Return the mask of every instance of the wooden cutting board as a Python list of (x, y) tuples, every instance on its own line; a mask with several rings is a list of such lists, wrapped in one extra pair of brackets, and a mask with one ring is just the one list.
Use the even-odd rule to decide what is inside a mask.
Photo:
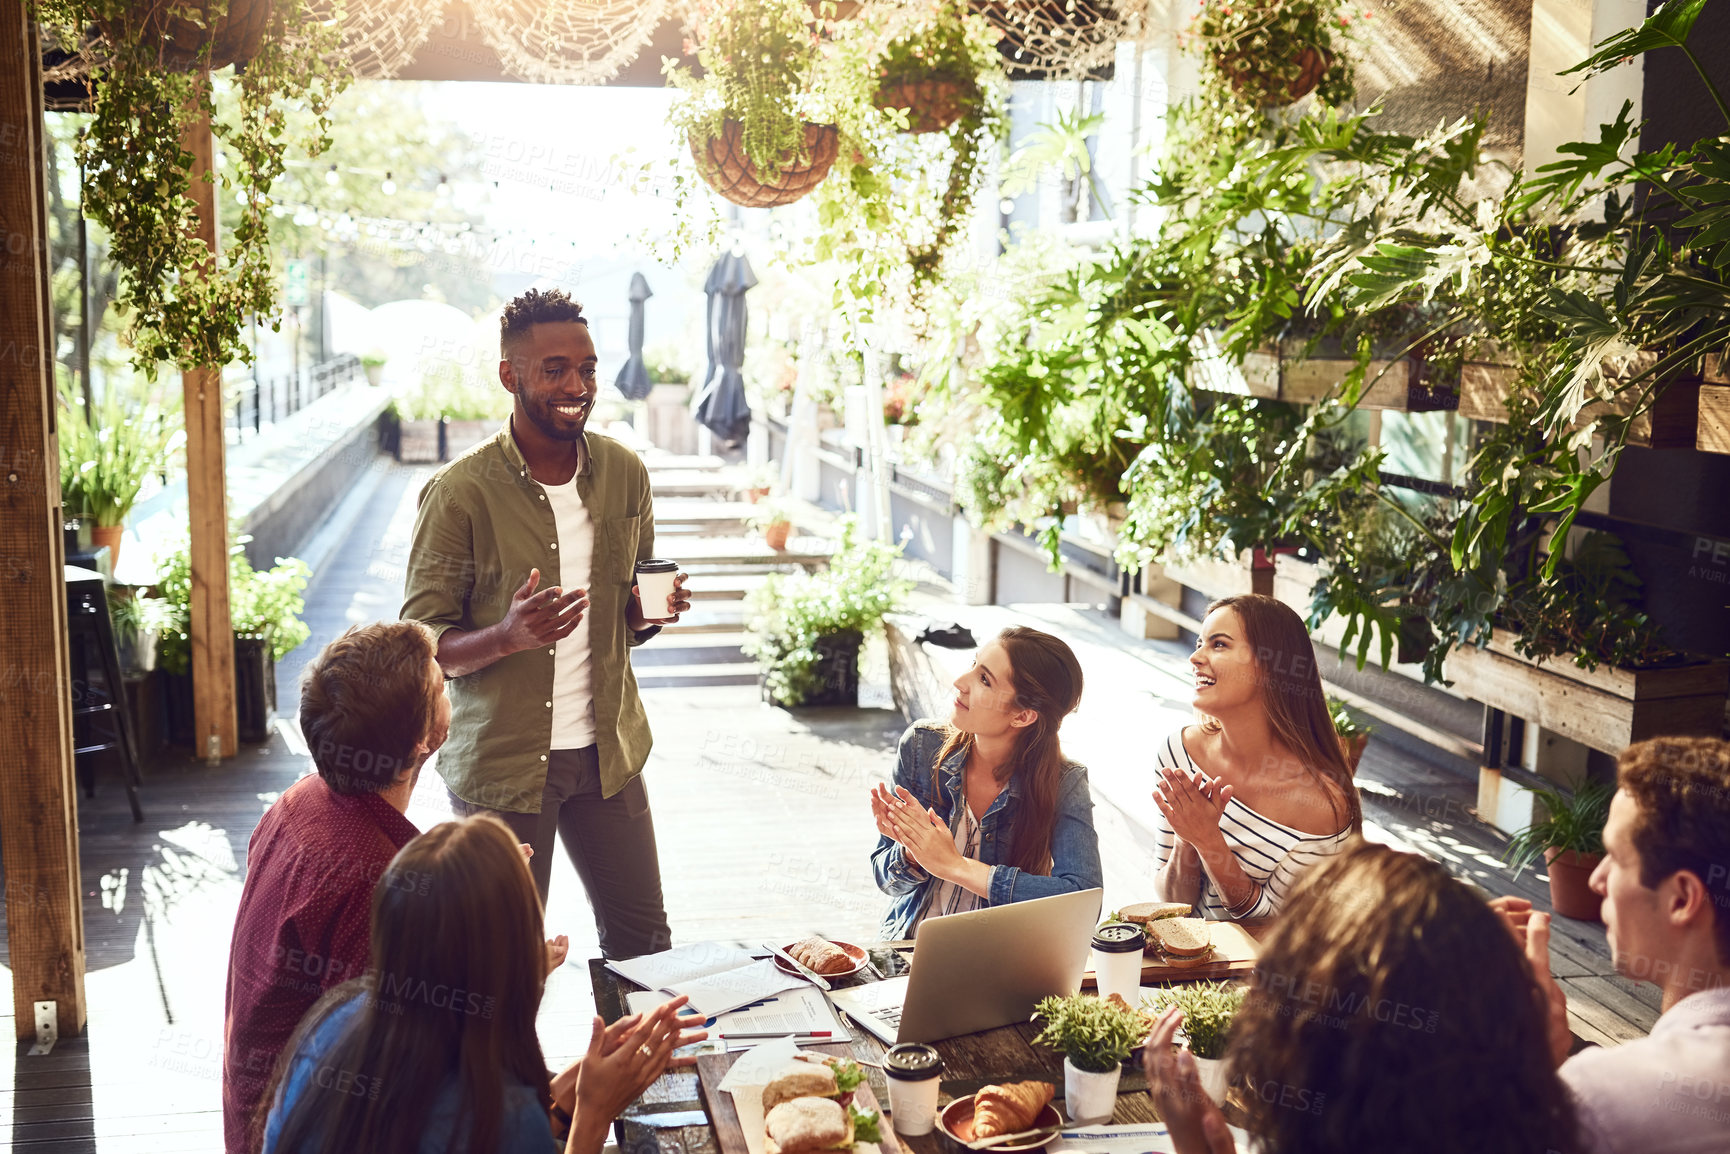
[[(1214, 956), (1207, 964), (1190, 967), (1173, 967), (1154, 955), (1144, 956), (1141, 981), (1144, 985), (1178, 981), (1217, 980), (1247, 976), (1253, 972), (1259, 949), (1256, 937), (1240, 923), (1231, 921), (1209, 921), (1207, 925), (1214, 947)], [(1095, 974), (1090, 970), (1083, 975), (1083, 988), (1096, 988)]]
[[(732, 1094), (719, 1088), (728, 1070), (742, 1052), (700, 1055), (697, 1064), (698, 1079), (703, 1102), (715, 1130), (721, 1154), (749, 1154), (749, 1147), (734, 1105)], [(887, 1111), (878, 1102), (868, 1080), (861, 1083), (853, 1096), (861, 1111), (877, 1110), (881, 1118), (881, 1141), (877, 1144), (882, 1154), (904, 1154), (891, 1128)], [(843, 1043), (800, 1048), (840, 1058), (853, 1058), (850, 1046)]]

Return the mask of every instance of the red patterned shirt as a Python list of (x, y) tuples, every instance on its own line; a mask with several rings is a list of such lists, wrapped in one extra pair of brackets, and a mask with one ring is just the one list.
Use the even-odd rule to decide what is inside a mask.
[(363, 974), (369, 959), (370, 911), (374, 886), (398, 850), (420, 831), (376, 793), (352, 796), (335, 793), (316, 773), (297, 782), (268, 809), (250, 840), (244, 884), (231, 945), (226, 1001), (223, 1095), (225, 1142), (228, 1154), (246, 1154), (254, 1111), (267, 1085), (279, 1053), (305, 1013), (326, 989)]

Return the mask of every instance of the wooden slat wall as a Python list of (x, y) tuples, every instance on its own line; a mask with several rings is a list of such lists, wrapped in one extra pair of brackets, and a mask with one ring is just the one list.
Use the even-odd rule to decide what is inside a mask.
[(34, 1036), (34, 1002), (54, 1001), (61, 1034), (80, 1032), (85, 1020), (83, 928), (80, 910), (63, 540), (53, 388), (40, 49), (36, 29), (23, 3), (12, 3), (0, 14), (0, 233), (6, 248), (0, 260), (0, 558), (5, 562), (0, 587), (0, 848), (4, 848), (8, 938), (17, 1036)]

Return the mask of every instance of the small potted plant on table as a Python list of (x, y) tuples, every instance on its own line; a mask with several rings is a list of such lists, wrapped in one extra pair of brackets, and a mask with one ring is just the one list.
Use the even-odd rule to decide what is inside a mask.
[(792, 511), (787, 499), (770, 497), (759, 500), (750, 519), (750, 527), (761, 533), (766, 543), (777, 552), (785, 550), (793, 526)]
[(1224, 1058), (1231, 1024), (1247, 992), (1244, 987), (1220, 981), (1172, 986), (1149, 998), (1146, 1007), (1155, 1015), (1174, 1005), (1183, 1012), (1183, 1031), (1189, 1049), (1196, 1063), (1202, 1087), (1217, 1104), (1223, 1104), (1229, 1085)]
[(1081, 993), (1064, 997), (1049, 996), (1037, 1004), (1034, 1020), (1044, 1024), (1034, 1041), (1064, 1053), (1065, 1107), (1071, 1123), (1083, 1126), (1109, 1122), (1114, 1110), (1123, 1062), (1140, 1046), (1147, 1033), (1146, 1021), (1140, 1014), (1116, 1002)]
[(124, 524), (147, 480), (164, 470), (183, 436), (171, 408), (144, 394), (123, 395), (122, 390), (110, 386), (92, 414), (77, 396), (64, 389), (59, 439), (61, 484), (66, 510), (92, 525), (92, 545), (109, 547), (111, 567), (117, 565)]
[(1603, 857), (1603, 831), (1615, 786), (1607, 782), (1590, 781), (1582, 783), (1570, 796), (1557, 788), (1537, 787), (1528, 790), (1545, 813), (1512, 837), (1504, 857), (1515, 868), (1516, 874), (1542, 857), (1548, 869), (1552, 908), (1556, 914), (1585, 921), (1600, 921), (1601, 901), (1589, 886), (1589, 878)]

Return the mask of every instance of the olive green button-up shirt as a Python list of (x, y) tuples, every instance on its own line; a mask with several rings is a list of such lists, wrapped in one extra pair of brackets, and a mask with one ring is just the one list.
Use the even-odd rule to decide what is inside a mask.
[[(477, 630), (501, 621), (531, 569), (540, 569), (539, 590), (563, 585), (554, 513), (541, 486), (531, 475), (506, 421), (499, 433), (441, 468), (422, 489), (407, 571), (402, 618), (422, 621), (440, 636), (447, 629)], [(636, 561), (653, 555), (655, 523), (647, 468), (631, 449), (608, 437), (589, 433), (575, 485), (594, 526), (593, 560), (587, 590), (592, 692), (603, 793), (611, 797), (643, 769), (653, 741), (627, 651), (654, 635), (659, 627), (635, 633), (626, 624)], [(474, 805), (507, 812), (539, 813), (546, 778), (552, 727), (555, 659), (552, 645), (524, 650), (446, 683), (453, 711), (450, 733), (437, 758), (437, 768), (452, 793)]]

